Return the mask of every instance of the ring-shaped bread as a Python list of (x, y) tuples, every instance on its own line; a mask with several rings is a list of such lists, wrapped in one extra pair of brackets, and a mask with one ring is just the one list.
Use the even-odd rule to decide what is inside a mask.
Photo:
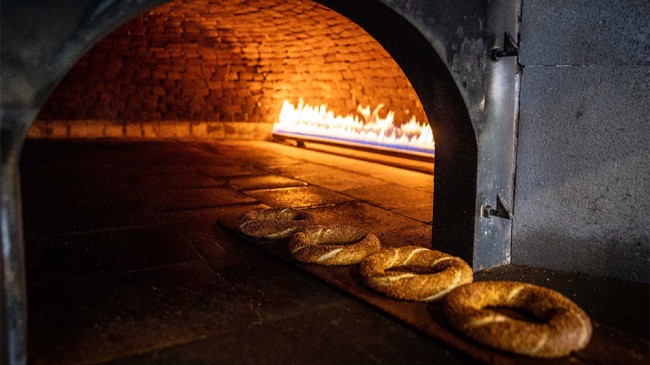
[(331, 225), (329, 226), (316, 226), (310, 227), (303, 231), (295, 234), (291, 239), (289, 243), (289, 249), (292, 254), (298, 261), (323, 265), (348, 265), (357, 263), (367, 256), (380, 250), (380, 240), (373, 234), (355, 227), (343, 225)]
[[(444, 308), (445, 315), (453, 326), (475, 340), (486, 345), (503, 350), (534, 357), (549, 358), (561, 357), (583, 348), (588, 344), (592, 333), (591, 321), (585, 312), (572, 301), (563, 295), (553, 290), (535, 285), (517, 282), (488, 281), (469, 284), (453, 290), (445, 299)], [(529, 312), (540, 319), (542, 323), (530, 322), (509, 317), (488, 307), (505, 307), (522, 309)]]
[(364, 283), (373, 289), (389, 297), (406, 300), (430, 302), (440, 299), (455, 287), (471, 282), (473, 278), (472, 269), (461, 259), (442, 252), (417, 246), (406, 246), (404, 247), (386, 249), (368, 257), (361, 262), (359, 269), (360, 276)]
[(278, 239), (284, 239), (289, 237), (298, 231), (306, 228), (315, 225), (315, 218), (312, 214), (305, 211), (289, 208), (271, 208), (267, 209), (259, 209), (248, 212), (239, 217), (238, 226), (242, 233), (248, 236), (257, 238)]

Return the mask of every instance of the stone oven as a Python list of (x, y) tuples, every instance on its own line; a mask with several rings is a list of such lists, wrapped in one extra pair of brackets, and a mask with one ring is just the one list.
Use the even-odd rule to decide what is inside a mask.
[[(93, 179), (106, 178), (119, 189), (86, 189), (101, 198), (117, 193), (128, 195), (121, 173), (140, 187), (150, 184), (170, 186), (170, 179), (193, 173), (200, 182), (191, 188), (209, 188), (227, 195), (224, 184), (247, 193), (216, 205), (249, 207), (267, 202), (245, 185), (271, 171), (279, 175), (292, 170), (281, 165), (301, 155), (306, 165), (318, 160), (313, 150), (270, 144), (283, 103), (325, 105), (336, 115), (383, 116), (393, 110), (396, 124), (405, 124), (411, 118), (430, 126), (436, 143), (431, 187), (417, 186), (402, 201), (413, 209), (389, 205), (379, 207), (424, 224), (429, 245), (468, 261), (478, 279), (518, 280), (550, 285), (588, 307), (598, 325), (592, 346), (570, 360), (598, 364), (600, 355), (626, 363), (647, 363), (649, 243), (649, 157), (650, 33), (643, 15), (650, 11), (646, 1), (630, 0), (615, 3), (488, 1), (289, 0), (64, 1), (66, 6), (42, 1), (2, 1), (1, 57), (2, 236), (1, 363), (18, 364), (27, 362), (27, 294), (25, 272), (25, 241), (29, 257), (56, 256), (38, 238), (24, 236), (22, 202), (29, 208), (25, 220), (29, 224), (32, 212), (51, 209), (58, 201), (46, 186), (68, 184), (51, 171), (47, 182), (32, 181), (42, 175), (32, 170), (40, 153), (90, 154), (86, 162), (109, 165), (88, 170)], [(440, 341), (443, 355), (446, 346), (484, 362), (518, 363), (534, 361), (486, 351), (445, 328), (418, 324), (423, 315), (439, 320), (441, 310), (423, 305), (412, 311), (378, 301), (343, 285), (344, 290)], [(224, 160), (195, 174), (178, 165), (146, 175), (129, 175), (130, 168), (148, 169), (146, 157), (134, 158), (135, 164), (113, 172), (121, 143), (155, 157), (156, 150), (145, 146), (160, 141), (197, 144), (180, 161), (209, 164), (209, 154), (246, 162), (237, 167)], [(325, 204), (336, 205), (350, 197), (367, 203), (362, 186), (377, 183), (381, 170), (358, 175), (355, 164), (330, 184), (348, 187), (346, 198)], [(176, 210), (211, 206), (184, 202), (201, 197), (156, 195), (153, 211), (169, 221)], [(194, 233), (184, 239), (204, 258), (224, 259), (207, 248), (206, 236)], [(315, 181), (287, 175), (273, 178), (274, 184), (301, 189)], [(61, 245), (95, 245), (63, 230), (50, 233)], [(241, 158), (239, 150), (258, 154), (267, 165), (264, 173), (254, 159)], [(77, 361), (121, 360), (84, 354)], [(307, 269), (337, 287), (337, 277)], [(144, 341), (132, 354), (158, 349)], [(238, 141), (268, 141), (267, 150)], [(322, 169), (334, 171), (340, 161), (333, 157)], [(128, 243), (132, 239), (111, 228), (107, 232)], [(143, 226), (162, 224), (159, 220), (143, 216)], [(392, 235), (408, 241), (410, 227)], [(179, 153), (174, 144), (166, 144), (166, 154)], [(608, 307), (621, 309), (617, 316), (607, 317)], [(332, 153), (350, 155), (345, 149), (327, 148)], [(412, 167), (418, 163), (400, 161), (396, 165)], [(56, 166), (80, 169), (65, 161)], [(425, 171), (432, 165), (419, 165), (414, 170)], [(20, 177), (21, 150), (26, 149)], [(47, 207), (38, 204), (40, 198), (52, 204)], [(105, 151), (99, 160), (94, 148)], [(448, 361), (461, 363), (464, 355)], [(218, 144), (240, 148), (235, 152)], [(29, 291), (39, 293), (40, 284)]]

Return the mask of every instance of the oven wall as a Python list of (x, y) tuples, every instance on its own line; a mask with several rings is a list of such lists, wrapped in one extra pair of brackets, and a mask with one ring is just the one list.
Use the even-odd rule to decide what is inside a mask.
[(650, 29), (647, 16), (650, 12), (650, 3), (644, 0), (609, 1), (542, 1), (523, 1), (520, 63), (524, 66), (521, 85), (514, 217), (512, 239), (512, 263), (563, 270), (644, 282), (648, 281), (650, 226), (650, 152)]
[(267, 139), (285, 99), (297, 105), (300, 98), (312, 105), (328, 104), (328, 108), (337, 114), (345, 115), (356, 110), (357, 104), (376, 108), (380, 103), (386, 107), (378, 113), (384, 117), (389, 108), (396, 113), (395, 122), (408, 121), (413, 115), (421, 122), (428, 122), (421, 104), (407, 77), (383, 47), (356, 24), (330, 9), (311, 1), (271, 1), (253, 0), (220, 2), (218, 6), (207, 0), (175, 0), (136, 17), (105, 37), (77, 62), (57, 87), (41, 111), (30, 133), (31, 137), (49, 138), (84, 137), (170, 138), (174, 137)]

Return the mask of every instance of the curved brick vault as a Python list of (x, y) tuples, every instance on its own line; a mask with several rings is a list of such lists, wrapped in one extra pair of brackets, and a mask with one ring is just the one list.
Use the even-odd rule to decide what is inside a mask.
[(134, 18), (107, 36), (79, 60), (60, 83), (44, 106), (30, 133), (33, 137), (189, 137), (266, 138), (285, 98), (296, 104), (300, 97), (310, 104), (326, 103), (337, 113), (346, 114), (354, 110), (358, 104), (376, 106), (381, 103), (397, 112), (397, 121), (406, 121), (412, 115), (425, 122), (426, 116), (415, 92), (399, 66), (379, 44), (361, 28), (343, 16), (315, 2), (294, 0), (230, 0), (217, 2), (206, 0), (176, 0)]

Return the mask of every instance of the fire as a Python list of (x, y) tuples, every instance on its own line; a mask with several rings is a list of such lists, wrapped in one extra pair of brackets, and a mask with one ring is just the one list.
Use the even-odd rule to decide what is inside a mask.
[(398, 126), (394, 124), (394, 112), (390, 111), (383, 118), (379, 116), (379, 112), (385, 107), (380, 103), (375, 109), (371, 110), (370, 106), (363, 106), (359, 105), (357, 109), (358, 115), (349, 114), (345, 116), (337, 115), (327, 109), (327, 105), (313, 106), (307, 104), (301, 99), (297, 107), (285, 99), (279, 117), (279, 121), (274, 124), (273, 131), (276, 135), (308, 139), (335, 141), (343, 144), (362, 145), (381, 149), (398, 150), (414, 154), (431, 156), (435, 155), (435, 145), (430, 125), (418, 122), (414, 115), (409, 121)]

